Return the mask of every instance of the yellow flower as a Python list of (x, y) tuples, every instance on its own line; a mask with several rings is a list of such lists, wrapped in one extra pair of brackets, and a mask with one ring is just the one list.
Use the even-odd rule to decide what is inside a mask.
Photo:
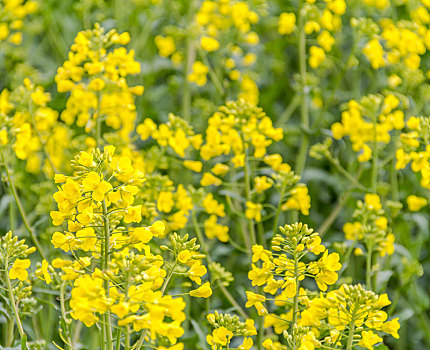
[(311, 46), (310, 50), (310, 54), (309, 63), (310, 67), (314, 68), (314, 69), (320, 66), (323, 61), (324, 61), (326, 57), (325, 53), (323, 49), (316, 46)]
[(75, 237), (72, 233), (68, 232), (63, 233), (59, 232), (55, 232), (52, 236), (51, 241), (55, 248), (59, 248), (66, 252), (73, 250), (76, 248), (76, 242)]
[(193, 297), (197, 297), (206, 298), (210, 297), (212, 295), (212, 291), (211, 287), (210, 282), (207, 282), (203, 284), (203, 285), (196, 289), (189, 292), (189, 295)]
[(99, 78), (95, 78), (88, 84), (88, 88), (93, 91), (99, 91), (103, 89), (106, 85), (103, 79)]
[(373, 69), (378, 69), (381, 67), (385, 66), (384, 54), (384, 50), (380, 43), (379, 43), (378, 39), (371, 39), (366, 45), (363, 49), (363, 53), (364, 53), (371, 63)]
[(365, 201), (366, 206), (371, 210), (379, 210), (382, 208), (380, 200), (380, 197), (376, 194), (366, 194), (364, 199)]
[(203, 164), (199, 161), (185, 160), (183, 163), (184, 166), (189, 169), (195, 172), (201, 172)]
[(252, 338), (245, 337), (242, 344), (238, 347), (238, 350), (247, 350), (251, 349), (253, 345), (253, 341)]
[(2, 129), (0, 132), (0, 145), (3, 146), (7, 144), (8, 142), (8, 136), (7, 131), (6, 129)]
[(168, 213), (172, 210), (174, 204), (173, 199), (173, 193), (169, 191), (163, 191), (159, 193), (157, 201), (157, 210)]
[(208, 335), (207, 337), (207, 341), (209, 345), (213, 346), (213, 349), (217, 348), (216, 345), (217, 344), (222, 346), (226, 346), (230, 341), (233, 336), (233, 333), (223, 326), (220, 327), (215, 329), (212, 333), (212, 335)]
[(218, 50), (220, 46), (219, 42), (215, 39), (211, 37), (203, 36), (200, 41), (201, 46), (203, 50), (210, 52)]
[(86, 167), (90, 167), (95, 166), (95, 164), (93, 160), (93, 155), (88, 153), (84, 151), (81, 151), (80, 154), (79, 158), (78, 163)]
[(105, 194), (111, 190), (113, 186), (109, 182), (102, 180), (102, 178), (97, 172), (91, 171), (93, 172), (89, 172), (82, 182), (85, 191), (92, 191), (92, 198), (96, 201), (103, 201)]
[(211, 174), (212, 173), (205, 172), (203, 175), (201, 180), (200, 183), (203, 186), (209, 186), (213, 185), (216, 186), (220, 186), (222, 183), (221, 179), (218, 178)]
[(141, 227), (137, 227), (139, 228), (134, 228), (130, 234), (132, 238), (132, 242), (145, 243), (147, 243), (152, 239), (153, 235), (150, 229), (151, 228)]
[(152, 119), (148, 118), (146, 118), (143, 123), (139, 124), (136, 128), (136, 131), (140, 137), (143, 141), (147, 140), (156, 129), (157, 131), (157, 126)]
[(207, 75), (209, 71), (208, 67), (201, 62), (197, 61), (193, 63), (192, 68), (192, 72), (187, 76), (188, 81), (196, 83), (199, 86), (203, 86), (206, 84), (207, 80)]
[(211, 170), (212, 173), (218, 176), (222, 176), (226, 174), (229, 170), (230, 169), (229, 166), (221, 163), (217, 163)]
[(246, 203), (246, 209), (245, 214), (248, 219), (254, 219), (258, 222), (260, 222), (262, 218), (261, 215), (262, 208), (263, 208), (261, 204), (258, 204), (248, 201)]
[(127, 208), (124, 215), (124, 221), (125, 223), (129, 223), (134, 222), (139, 223), (142, 219), (141, 217), (142, 205), (137, 205), (139, 206), (129, 207)]
[(125, 302), (119, 302), (119, 303), (114, 305), (111, 307), (111, 311), (115, 314), (121, 319), (125, 317), (129, 312), (130, 306), (129, 308), (129, 303)]
[(427, 205), (427, 199), (413, 195), (411, 195), (407, 197), (407, 203), (410, 211), (418, 211)]
[(247, 298), (247, 302), (245, 306), (248, 308), (253, 306), (258, 302), (262, 303), (262, 302), (266, 301), (266, 297), (262, 295), (258, 294), (248, 291), (246, 291)]
[(381, 331), (382, 331), (389, 334), (394, 337), (394, 338), (399, 339), (399, 337), (398, 330), (400, 329), (399, 318), (395, 318), (395, 319), (385, 322), (381, 327)]
[(157, 237), (160, 236), (164, 236), (165, 232), (165, 225), (163, 221), (155, 221), (149, 228), (153, 235)]
[(295, 27), (296, 19), (296, 17), (294, 13), (287, 13), (285, 12), (280, 15), (278, 23), (278, 30), (279, 34), (283, 35), (287, 35), (292, 33)]
[(208, 219), (204, 221), (204, 225), (205, 235), (210, 239), (216, 238), (222, 242), (227, 242), (229, 239), (228, 230), (229, 232), (229, 227), (227, 226), (221, 225), (217, 223), (217, 216), (215, 215), (211, 215)]
[(174, 53), (176, 49), (175, 43), (173, 38), (170, 36), (164, 37), (160, 35), (156, 36), (154, 40), (159, 52), (160, 56), (167, 57)]
[(360, 346), (370, 350), (373, 350), (373, 346), (378, 343), (383, 341), (381, 340), (384, 340), (376, 334), (375, 334), (371, 331), (363, 331), (361, 334), (361, 338), (358, 344)]
[(78, 239), (80, 248), (85, 251), (95, 251), (95, 246), (97, 242), (97, 237), (92, 227), (87, 227), (83, 229), (76, 232), (76, 238)]
[(27, 270), (30, 266), (31, 262), (29, 259), (16, 259), (13, 264), (12, 268), (9, 271), (9, 275), (10, 279), (14, 280), (15, 279), (19, 279), (20, 281), (24, 281), (28, 278), (28, 274)]
[(192, 257), (192, 255), (190, 251), (188, 250), (182, 250), (178, 255), (178, 261), (184, 264), (188, 262)]
[(193, 281), (199, 285), (201, 285), (201, 277), (205, 275), (207, 271), (206, 267), (204, 265), (203, 266), (199, 260), (198, 262), (194, 263), (188, 271), (188, 277)]
[(49, 264), (45, 259), (42, 261), (42, 265), (41, 268), (37, 269), (35, 272), (37, 277), (45, 281), (48, 285), (51, 283), (52, 279), (50, 275), (48, 270), (49, 266)]
[(254, 179), (254, 185), (257, 193), (261, 193), (268, 189), (272, 187), (272, 183), (267, 180), (269, 179), (265, 176), (259, 176)]

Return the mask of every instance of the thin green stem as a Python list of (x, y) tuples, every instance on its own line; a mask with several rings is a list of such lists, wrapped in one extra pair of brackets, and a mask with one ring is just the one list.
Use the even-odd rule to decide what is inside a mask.
[(306, 13), (303, 5), (303, 1), (301, 1), (298, 24), (299, 36), (298, 51), (299, 49), (299, 63), (300, 79), (301, 109), (301, 120), (302, 126), (306, 131), (302, 133), (301, 145), (296, 160), (296, 174), (302, 175), (306, 162), (310, 142), (308, 133), (309, 127), (309, 116), (307, 100), (307, 92), (306, 53), (306, 35), (304, 28)]
[(330, 154), (327, 158), (336, 168), (340, 173), (348, 179), (351, 183), (353, 185), (364, 192), (367, 192), (367, 189), (358, 181), (356, 177), (355, 177), (350, 173), (343, 167), (342, 166), (337, 158), (333, 158)]
[(217, 283), (223, 293), (230, 302), (232, 305), (236, 310), (245, 320), (249, 318), (249, 317), (247, 314), (234, 298), (228, 290), (222, 283), (222, 282), (218, 280), (218, 283)]
[[(295, 326), (297, 326), (298, 314), (298, 301), (300, 285), (299, 276), (299, 264), (298, 266), (299, 261), (298, 260), (297, 249), (295, 249), (294, 258), (294, 274), (296, 282), (296, 292), (293, 301), (293, 315), (291, 327), (294, 333)], [(294, 339), (293, 345), (295, 350), (297, 345), (296, 342), (296, 335), (293, 335)]]
[[(186, 121), (190, 121), (191, 115), (191, 96), (190, 85), (188, 81), (188, 75), (191, 73), (192, 65), (194, 61), (195, 49), (193, 40), (192, 33), (189, 32), (186, 40), (185, 59), (184, 81), (183, 84), (182, 109), (182, 116)], [(190, 0), (188, 4), (187, 23), (191, 23), (192, 18), (194, 14), (194, 0)]]
[(177, 261), (175, 261), (175, 262), (172, 266), (170, 271), (169, 274), (164, 282), (161, 291), (163, 295), (165, 291), (170, 280), (173, 275), (175, 268), (177, 264)]
[(36, 247), (38, 252), (42, 259), (46, 259), (42, 249), (40, 244), (32, 228), (31, 227), (23, 206), (14, 183), (12, 179), (11, 173), (6, 162), (4, 154), (3, 147), (0, 147), (0, 153), (2, 162), (5, 169), (8, 182), (19, 211), (23, 221), (24, 225), (28, 231), (33, 242)]
[(6, 333), (6, 347), (11, 347), (13, 342), (14, 336), (14, 329), (15, 325), (14, 318), (9, 315), (8, 316), (7, 320)]
[(101, 117), (102, 116), (98, 115), (96, 121), (96, 141), (97, 147), (100, 147), (101, 145), (101, 137), (102, 139), (101, 132)]
[(121, 346), (121, 338), (122, 328), (120, 327), (118, 327), (117, 332), (116, 340), (116, 344), (115, 348), (116, 350), (120, 350)]
[(129, 325), (127, 325), (125, 329), (125, 341), (124, 350), (129, 350), (130, 348), (130, 334)]
[(366, 265), (366, 286), (368, 290), (372, 290), (372, 257), (373, 249), (372, 245), (369, 245), (367, 250)]
[[(103, 200), (102, 205), (103, 209), (104, 225), (104, 252), (103, 250), (104, 256), (103, 263), (104, 263), (102, 267), (104, 271), (107, 271), (109, 267), (110, 247), (110, 226), (107, 208), (105, 200)], [(113, 350), (111, 319), (109, 310), (105, 315), (105, 321), (104, 325), (106, 328), (106, 341), (108, 350)], [(105, 287), (107, 297), (109, 297), (109, 279), (104, 280), (104, 289)]]
[(392, 197), (393, 201), (398, 201), (399, 199), (398, 182), (396, 164), (396, 160), (397, 159), (393, 158), (392, 162), (391, 171), (390, 169), (391, 175), (390, 173), (391, 181), (390, 186), (392, 190)]
[(346, 201), (350, 195), (350, 191), (344, 192), (337, 202), (333, 209), (329, 215), (321, 225), (318, 229), (317, 231), (320, 235), (321, 236), (328, 230), (339, 215), (341, 213), (342, 209), (345, 204)]
[(18, 308), (15, 299), (11, 283), (9, 276), (9, 256), (7, 255), (5, 259), (5, 276), (7, 287), (8, 292), (15, 319), (17, 326), (21, 339), (25, 336), (25, 335), (22, 324), (19, 314)]
[(355, 323), (356, 311), (356, 307), (354, 307), (354, 310), (352, 314), (351, 319), (349, 330), (349, 333), (347, 342), (347, 346), (346, 350), (352, 350), (353, 348), (353, 344), (355, 329)]
[(67, 316), (65, 304), (65, 296), (67, 283), (66, 281), (62, 281), (60, 288), (60, 304), (61, 316), (65, 326), (66, 327), (68, 328), (64, 329), (65, 334), (64, 335), (66, 339), (65, 346), (65, 350), (71, 349), (73, 350), (73, 346), (72, 342), (70, 338), (69, 329), (68, 330), (69, 322)]
[[(246, 151), (245, 152), (244, 170), (245, 182), (245, 193), (246, 199), (247, 201), (251, 201), (251, 196), (250, 179), (249, 168), (248, 159)], [(252, 246), (256, 244), (256, 235), (255, 231), (254, 220), (249, 218), (248, 223), (249, 231), (251, 244), (251, 248), (252, 250)]]
[(379, 151), (377, 139), (377, 131), (376, 116), (374, 117), (373, 126), (373, 138), (374, 136), (373, 145), (373, 150), (372, 165), (371, 184), (372, 192), (375, 193), (377, 192), (378, 172), (378, 161)]

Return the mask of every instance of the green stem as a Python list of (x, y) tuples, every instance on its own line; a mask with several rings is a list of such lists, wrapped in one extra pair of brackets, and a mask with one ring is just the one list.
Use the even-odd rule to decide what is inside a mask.
[(97, 147), (100, 147), (101, 145), (101, 117), (102, 116), (98, 115), (96, 121), (96, 141)]
[(118, 327), (117, 332), (116, 342), (116, 346), (115, 348), (116, 350), (120, 350), (121, 346), (121, 327)]
[(350, 191), (347, 191), (340, 197), (333, 209), (329, 215), (321, 225), (318, 229), (317, 231), (320, 235), (321, 236), (328, 230), (339, 215), (346, 201), (350, 195)]
[(292, 99), (287, 107), (283, 113), (279, 118), (277, 124), (280, 125), (285, 125), (290, 118), (293, 113), (300, 104), (301, 96), (297, 94), (292, 98)]
[[(247, 153), (245, 150), (244, 172), (245, 180), (245, 193), (246, 199), (247, 201), (251, 201), (250, 177), (249, 171), (249, 167)], [(255, 231), (254, 220), (249, 218), (248, 223), (249, 231), (250, 235), (251, 247), (257, 243), (256, 240), (256, 235)]]
[(25, 336), (25, 335), (19, 313), (17, 305), (15, 301), (15, 298), (13, 294), (13, 291), (11, 283), (9, 276), (9, 257), (10, 256), (6, 255), (5, 262), (5, 277), (7, 285), (7, 288), (10, 300), (14, 315), (15, 319), (21, 339)]
[[(297, 325), (298, 315), (298, 299), (300, 286), (299, 275), (299, 269), (298, 262), (297, 249), (295, 249), (294, 258), (294, 274), (296, 281), (296, 292), (293, 301), (293, 315), (291, 327), (294, 333), (295, 326)], [(293, 349), (295, 350), (297, 345), (296, 342), (296, 336), (297, 335), (293, 334), (293, 344), (294, 348)]]
[(64, 329), (66, 341), (65, 346), (65, 350), (72, 349), (73, 349), (73, 345), (70, 338), (68, 326), (69, 326), (69, 321), (67, 317), (66, 309), (65, 304), (65, 295), (67, 283), (68, 282), (64, 281), (61, 283), (60, 290), (60, 304), (61, 316), (65, 326), (66, 327), (68, 328)]
[[(102, 203), (103, 208), (104, 226), (104, 249), (103, 270), (106, 272), (109, 268), (110, 246), (110, 225), (107, 210), (106, 203), (104, 199)], [(105, 315), (106, 338), (107, 346), (107, 350), (113, 350), (111, 319), (109, 310)], [(105, 287), (107, 297), (109, 298), (109, 279), (104, 280), (104, 289)]]
[(379, 152), (377, 140), (377, 138), (376, 119), (374, 117), (373, 128), (374, 137), (373, 148), (372, 167), (371, 182), (372, 192), (375, 193), (377, 192), (378, 172), (378, 160)]
[(126, 332), (125, 335), (125, 343), (124, 350), (129, 350), (130, 346), (130, 334), (129, 327), (127, 324), (125, 331)]
[[(184, 81), (183, 84), (182, 109), (182, 116), (186, 121), (190, 121), (191, 115), (190, 111), (191, 109), (191, 95), (190, 86), (188, 80), (188, 75), (190, 74), (192, 66), (194, 59), (194, 46), (193, 39), (191, 36), (192, 33), (189, 32), (186, 40), (185, 59)], [(194, 0), (190, 0), (189, 3), (187, 18), (187, 23), (191, 23), (194, 12)]]
[(371, 291), (372, 289), (372, 257), (373, 249), (372, 245), (369, 245), (367, 252), (366, 267), (366, 285), (367, 289)]
[(164, 282), (164, 283), (161, 290), (162, 294), (163, 295), (171, 278), (173, 275), (175, 268), (177, 264), (177, 261), (175, 261), (175, 262), (171, 268), (171, 269), (168, 276)]
[(11, 347), (13, 342), (14, 336), (14, 327), (15, 325), (14, 318), (9, 315), (8, 315), (6, 331), (6, 347)]
[(391, 182), (390, 186), (392, 190), (392, 197), (394, 201), (398, 201), (399, 200), (398, 183), (396, 165), (396, 161), (394, 157), (392, 161), (391, 174)]
[(296, 160), (296, 174), (301, 175), (305, 167), (310, 142), (308, 133), (306, 132), (309, 128), (309, 115), (307, 101), (307, 89), (306, 82), (307, 78), (306, 73), (306, 34), (304, 30), (305, 19), (306, 13), (303, 5), (303, 1), (301, 1), (298, 24), (299, 35), (299, 61), (301, 97), (301, 120), (302, 126), (305, 130), (305, 131), (302, 135), (301, 145)]
[(355, 321), (356, 311), (356, 307), (354, 307), (354, 311), (352, 315), (351, 320), (349, 332), (346, 350), (352, 350), (353, 348), (353, 344), (355, 329)]
[(4, 157), (3, 147), (0, 147), (0, 153), (2, 162), (6, 172), (7, 179), (17, 206), (22, 218), (24, 225), (28, 231), (33, 242), (36, 247), (38, 252), (42, 259), (46, 259), (42, 249), (40, 244), (32, 228), (31, 227), (28, 219), (18, 194), (17, 190), (12, 180), (12, 176)]
[(142, 346), (145, 339), (146, 333), (146, 331), (143, 331), (140, 338), (139, 339), (136, 343), (132, 348), (132, 350), (140, 350)]
[(245, 320), (249, 318), (249, 317), (247, 314), (234, 298), (225, 286), (218, 280), (217, 283), (223, 293), (230, 302), (232, 305), (236, 310)]
[(356, 177), (355, 177), (344, 168), (342, 166), (337, 158), (334, 158), (330, 155), (328, 155), (327, 158), (336, 168), (340, 173), (348, 179), (351, 183), (353, 185), (364, 192), (367, 192), (367, 189), (358, 181)]
[(344, 266), (346, 267), (341, 270), (343, 272), (349, 264), (349, 260), (352, 253), (355, 247), (357, 242), (357, 237), (351, 244), (347, 252), (344, 257), (343, 263), (343, 267)]

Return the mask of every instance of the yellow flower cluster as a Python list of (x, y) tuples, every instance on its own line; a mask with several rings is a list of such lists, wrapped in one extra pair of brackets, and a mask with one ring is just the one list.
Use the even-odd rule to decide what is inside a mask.
[(32, 14), (38, 9), (38, 5), (36, 1), (12, 0), (0, 0), (0, 43), (6, 40), (15, 45), (21, 44), (22, 40), (22, 35), (21, 31), (24, 27), (24, 21), (28, 15)]
[[(299, 302), (304, 308), (298, 321), (299, 327), (307, 327), (314, 336), (301, 338), (308, 342), (312, 342), (315, 348), (327, 346), (338, 346), (342, 347), (348, 340), (352, 341), (351, 345), (361, 347), (372, 350), (376, 344), (382, 342), (383, 339), (374, 331), (386, 333), (398, 339), (399, 338), (398, 331), (400, 326), (397, 318), (387, 321), (388, 317), (387, 313), (381, 309), (391, 303), (386, 294), (378, 295), (371, 291), (367, 291), (360, 285), (351, 286), (343, 284), (339, 289), (317, 296), (312, 299), (305, 293), (299, 297)], [(316, 329), (322, 329), (327, 327), (329, 331), (323, 332), (327, 335), (321, 339), (317, 340), (318, 332)], [(302, 340), (300, 349), (307, 349), (303, 344)]]
[[(211, 65), (209, 61), (210, 53), (222, 53), (222, 57), (216, 58), (223, 60), (222, 73), (231, 81), (240, 81), (240, 97), (248, 99), (256, 105), (258, 98), (258, 89), (256, 84), (247, 72), (247, 68), (253, 65), (256, 60), (256, 55), (251, 48), (259, 43), (259, 36), (251, 30), (252, 25), (258, 22), (259, 17), (257, 13), (251, 10), (246, 1), (232, 0), (217, 0), (211, 1), (207, 0), (202, 2), (194, 15), (194, 21), (186, 30), (187, 35), (183, 44), (183, 36), (174, 37), (173, 34), (165, 36), (160, 35), (156, 36), (155, 41), (160, 56), (170, 57), (174, 64), (180, 64), (186, 58), (185, 66), (187, 80), (199, 86), (206, 86)], [(195, 50), (199, 53), (197, 61), (190, 61), (190, 53)], [(216, 72), (212, 77), (220, 73)], [(178, 32), (183, 31), (182, 27)], [(224, 45), (227, 40), (228, 44)]]
[(202, 136), (199, 134), (195, 134), (191, 127), (183, 119), (172, 114), (169, 114), (169, 121), (158, 126), (155, 123), (152, 119), (146, 118), (142, 123), (137, 126), (136, 131), (142, 140), (144, 141), (151, 137), (156, 140), (159, 146), (164, 147), (169, 146), (179, 157), (184, 158), (187, 150), (191, 151), (192, 149), (199, 150), (202, 143)]
[[(308, 37), (316, 33), (316, 43), (320, 46), (312, 45), (309, 50), (310, 55), (308, 62), (310, 67), (314, 69), (319, 67), (326, 60), (326, 54), (332, 50), (335, 40), (332, 34), (340, 30), (342, 24), (341, 17), (346, 12), (346, 4), (345, 0), (336, 0), (324, 1), (325, 7), (321, 9), (315, 2), (315, 0), (307, 1), (308, 5), (301, 11), (306, 11), (306, 20), (302, 29)], [(284, 35), (289, 35), (293, 33), (296, 27), (296, 14), (284, 12), (279, 16), (278, 27), (279, 34)]]
[[(426, 6), (417, 2), (417, 5), (411, 4), (407, 9), (406, 14), (406, 18), (396, 22), (389, 18), (384, 18), (379, 21), (378, 27), (380, 34), (374, 35), (367, 43), (363, 49), (363, 52), (370, 62), (373, 69), (378, 69), (385, 66), (394, 65), (401, 63), (406, 67), (412, 71), (420, 69), (421, 63), (421, 58), (427, 51), (430, 47), (430, 31), (429, 27), (430, 21), (430, 16), (428, 4)], [(389, 5), (389, 1), (367, 1), (365, 2), (379, 8), (384, 8)]]
[[(115, 146), (105, 146), (103, 154), (98, 149), (90, 153), (82, 151), (73, 162), (75, 169), (73, 177), (56, 174), (55, 181), (62, 184), (54, 198), (58, 205), (58, 211), (50, 212), (54, 225), (61, 225), (66, 221), (67, 229), (63, 232), (59, 231), (52, 234), (52, 244), (65, 252), (72, 252), (75, 261), (59, 258), (52, 260), (52, 266), (61, 270), (61, 280), (73, 282), (70, 302), (71, 316), (81, 321), (88, 327), (100, 322), (104, 325), (110, 325), (112, 313), (118, 317), (118, 327), (132, 326), (133, 331), (138, 332), (145, 330), (151, 342), (155, 342), (159, 337), (158, 344), (175, 344), (184, 331), (180, 324), (185, 320), (185, 303), (182, 298), (174, 298), (164, 294), (168, 283), (177, 266), (182, 266), (182, 270), (186, 269), (188, 277), (199, 285), (207, 269), (200, 263), (204, 256), (196, 252), (195, 240), (187, 241), (187, 236), (181, 240), (176, 234), (173, 239), (175, 261), (173, 266), (165, 261), (161, 255), (153, 254), (149, 244), (153, 237), (163, 237), (165, 233), (165, 224), (159, 220), (148, 226), (131, 227), (131, 223), (139, 224), (142, 219), (143, 205), (134, 205), (141, 187), (145, 180), (143, 173), (132, 167), (130, 157), (115, 154)], [(190, 296), (205, 297), (211, 294), (210, 284), (206, 283), (198, 289), (190, 292)], [(171, 265), (171, 270), (168, 276), (164, 264)]]
[(64, 160), (64, 154), (70, 143), (69, 131), (67, 127), (57, 121), (58, 117), (58, 112), (54, 110), (47, 105), (51, 98), (50, 94), (44, 91), (43, 87), (34, 85), (30, 80), (26, 78), (23, 84), (11, 93), (6, 89), (1, 92), (0, 97), (1, 104), (0, 113), (5, 116), (7, 121), (10, 115), (10, 120), (0, 132), (0, 140), (2, 145), (9, 143), (9, 134), (11, 139), (12, 147), (18, 159), (26, 160), (26, 170), (32, 173), (38, 173), (42, 168), (48, 174), (52, 174), (62, 167)]
[[(275, 333), (284, 335), (289, 346), (301, 350), (314, 349), (324, 347), (341, 346), (349, 342), (373, 350), (373, 345), (383, 340), (372, 331), (381, 331), (392, 335), (398, 339), (399, 319), (387, 320), (387, 313), (381, 310), (385, 306), (390, 304), (386, 294), (377, 297), (373, 292), (365, 291), (360, 285), (356, 286), (343, 285), (337, 290), (331, 291), (326, 294), (308, 291), (301, 285), (306, 277), (314, 278), (320, 291), (327, 292), (328, 286), (336, 283), (341, 266), (338, 253), (329, 253), (321, 243), (320, 236), (301, 222), (290, 226), (280, 227), (282, 234), (276, 234), (272, 241), (272, 252), (258, 245), (253, 246), (253, 266), (249, 274), (252, 285), (261, 287), (266, 295), (247, 291), (247, 307), (255, 307), (259, 315), (264, 318), (264, 328), (272, 327)], [(266, 350), (281, 349), (280, 344), (270, 337), (262, 343)], [(273, 308), (269, 308), (265, 305), (269, 300), (274, 302)], [(311, 262), (304, 262), (306, 256)], [(254, 263), (260, 263), (261, 267), (257, 267)]]
[(404, 128), (405, 124), (403, 111), (398, 107), (401, 107), (400, 100), (393, 94), (390, 93), (383, 97), (376, 95), (372, 95), (364, 97), (358, 102), (354, 100), (348, 101), (347, 108), (342, 114), (342, 121), (334, 123), (331, 127), (333, 137), (338, 140), (348, 135), (352, 145), (352, 149), (356, 152), (360, 152), (358, 159), (361, 163), (370, 160), (372, 156), (372, 151), (374, 152), (379, 143), (388, 144), (391, 139), (390, 132), (394, 130), (400, 130)]
[(243, 342), (239, 345), (233, 347), (240, 350), (248, 350), (252, 348), (253, 344), (252, 336), (257, 334), (253, 319), (248, 319), (244, 322), (241, 322), (237, 316), (232, 316), (228, 314), (219, 314), (216, 310), (215, 312), (207, 315), (207, 319), (214, 328), (212, 334), (206, 336), (208, 344), (211, 345), (212, 350), (220, 350), (224, 348), (232, 348), (233, 343), (237, 342), (237, 337), (243, 337)]
[[(65, 109), (61, 114), (61, 119), (69, 125), (76, 123), (80, 127), (85, 127), (85, 132), (90, 133), (100, 142), (102, 122), (108, 127), (118, 131), (119, 136), (125, 141), (129, 140), (129, 133), (134, 130), (134, 124), (136, 117), (135, 96), (143, 94), (143, 86), (129, 87), (126, 80), (127, 76), (140, 73), (140, 65), (134, 58), (134, 50), (127, 51), (124, 46), (131, 40), (127, 32), (119, 34), (113, 29), (106, 33), (103, 28), (96, 24), (94, 29), (83, 31), (78, 33), (72, 46), (68, 59), (57, 71), (55, 78), (57, 85), (58, 92), (70, 92)], [(110, 50), (113, 45), (120, 45), (120, 47)]]
[(417, 117), (411, 116), (407, 122), (407, 132), (405, 132), (400, 135), (401, 145), (396, 151), (396, 169), (404, 169), (410, 162), (412, 171), (416, 173), (420, 173), (421, 177), (420, 183), (422, 187), (429, 189), (430, 187), (430, 150), (428, 144), (428, 140), (430, 133), (429, 117)]
[[(357, 209), (354, 213), (354, 221), (346, 223), (343, 227), (346, 240), (354, 241), (352, 247), (355, 247), (356, 243), (363, 242), (366, 247), (367, 254), (372, 254), (372, 251), (377, 251), (381, 257), (388, 255), (392, 255), (394, 252), (394, 245), (395, 237), (388, 226), (388, 220), (382, 207), (380, 197), (376, 194), (366, 194), (364, 198), (364, 202), (360, 201), (357, 202)], [(362, 251), (359, 247), (354, 251), (358, 255), (362, 255)]]

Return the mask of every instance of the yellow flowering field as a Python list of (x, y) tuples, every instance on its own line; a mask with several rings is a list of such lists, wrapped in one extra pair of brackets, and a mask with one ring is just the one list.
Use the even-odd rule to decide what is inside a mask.
[(353, 350), (430, 350), (430, 53), (430, 0), (0, 0), (0, 350), (251, 350)]

